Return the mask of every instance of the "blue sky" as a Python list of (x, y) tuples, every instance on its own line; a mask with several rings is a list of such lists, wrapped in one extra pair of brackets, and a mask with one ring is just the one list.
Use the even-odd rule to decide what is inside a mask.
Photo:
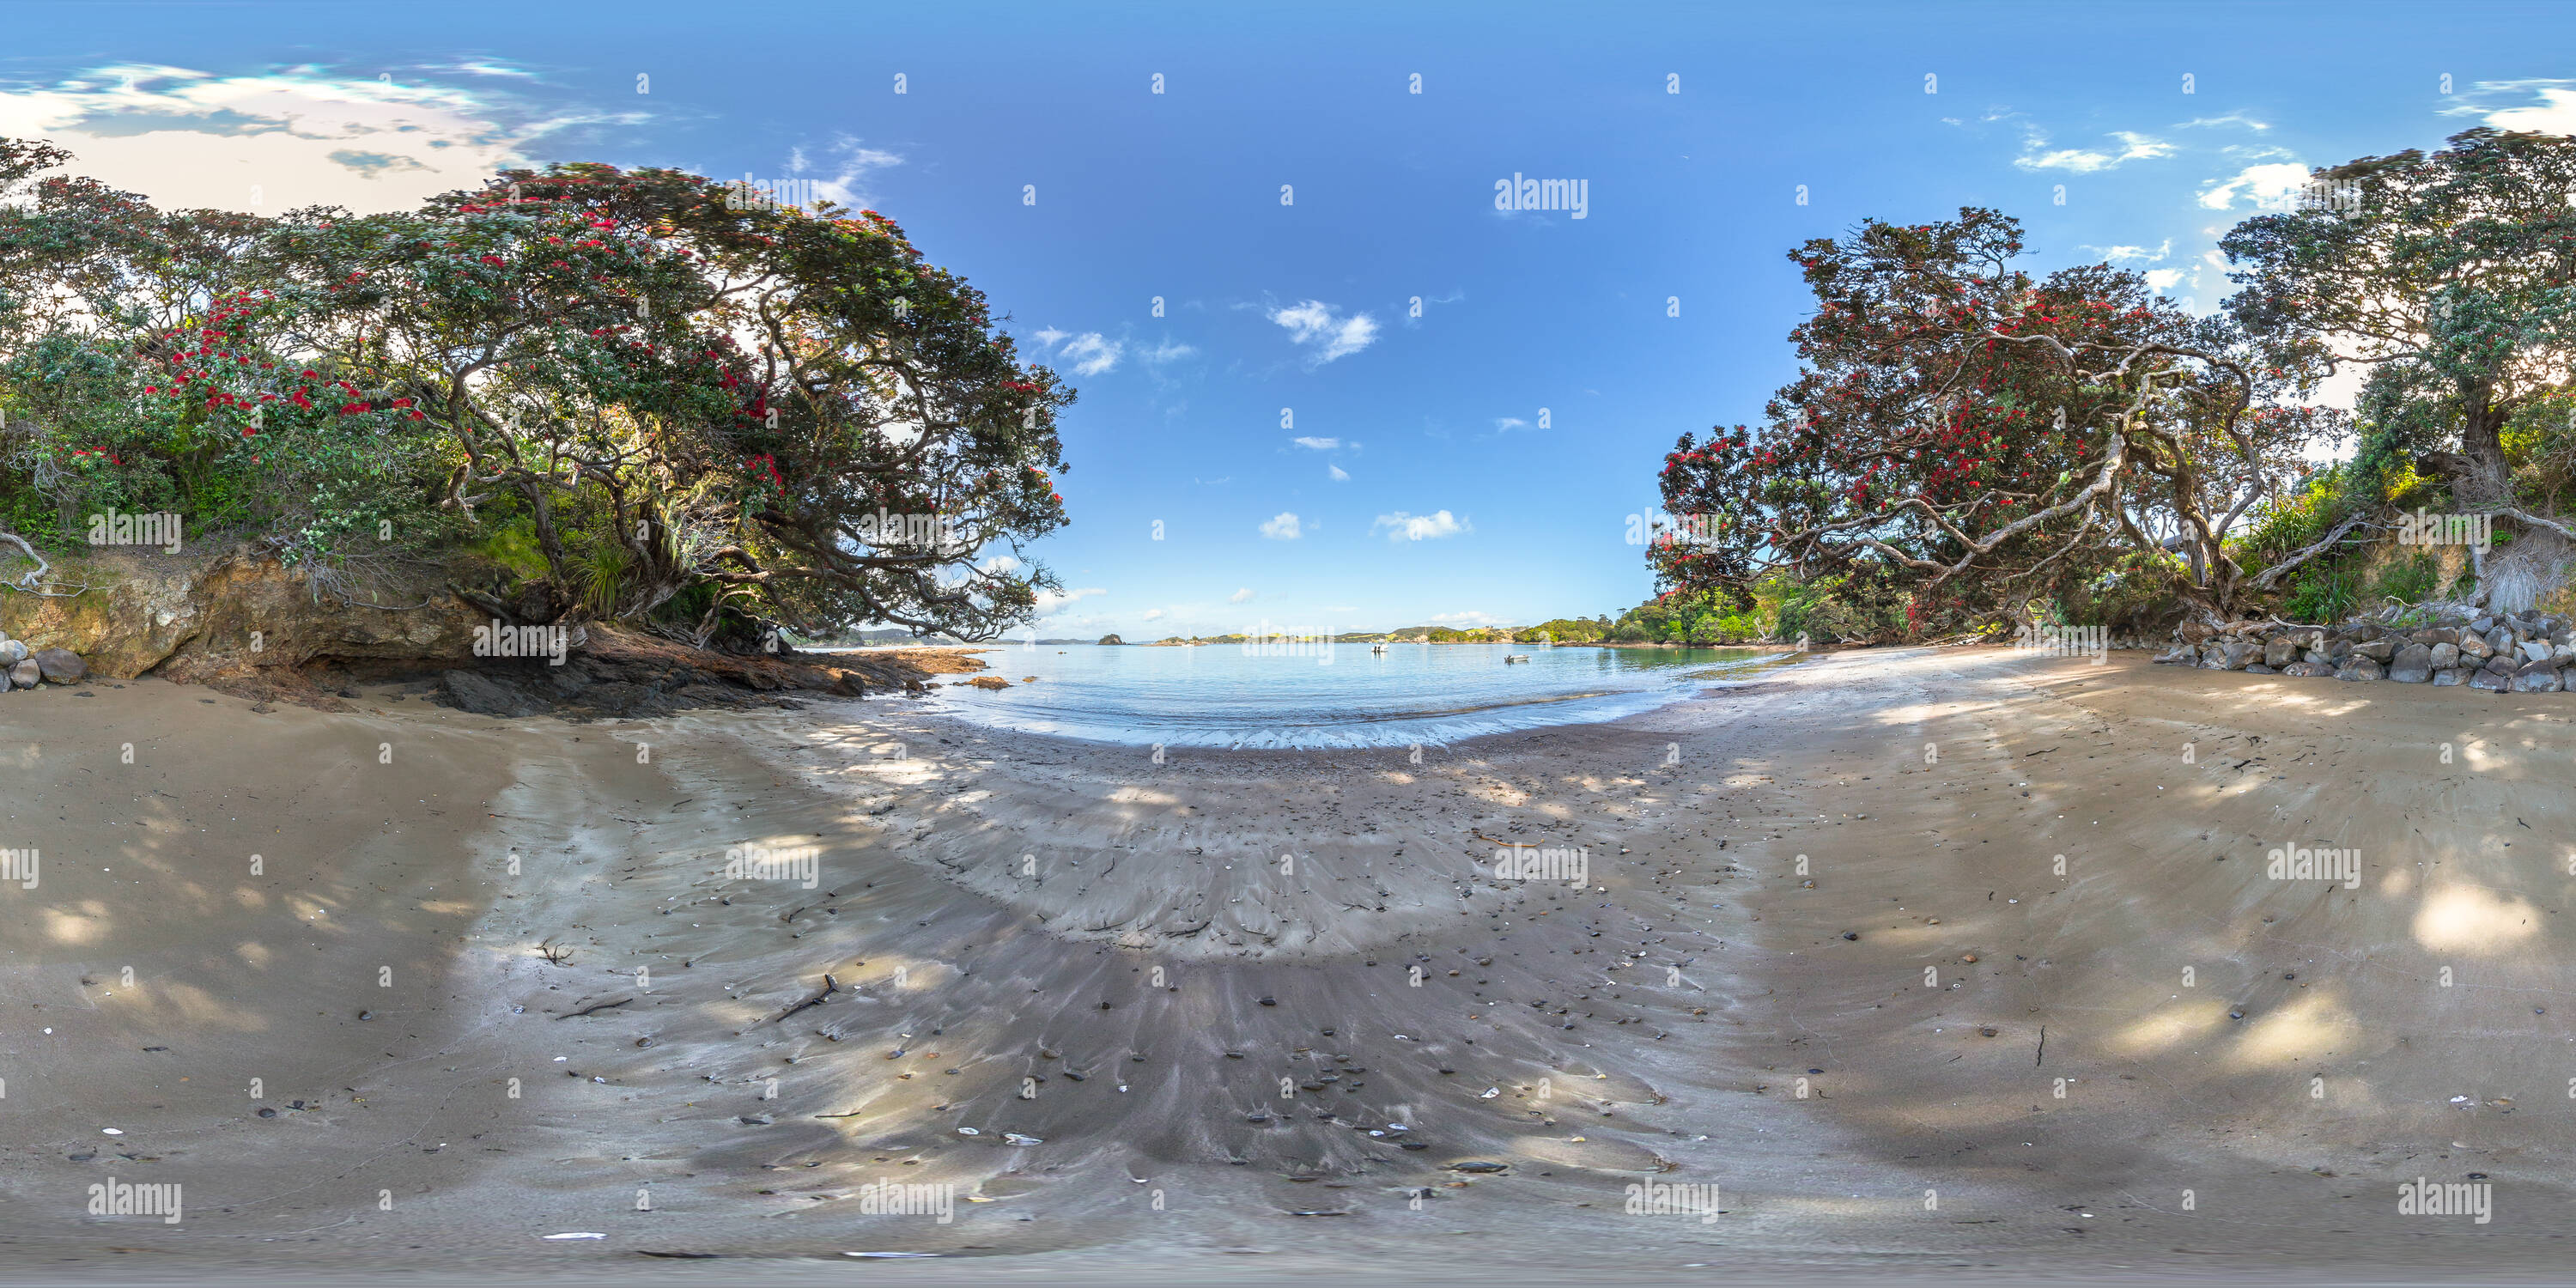
[[(1784, 336), (1806, 306), (1785, 251), (1871, 216), (1918, 221), (1990, 204), (2025, 221), (2034, 271), (2113, 257), (2208, 311), (2227, 289), (2207, 257), (2223, 230), (2317, 165), (2421, 146), (2482, 123), (2576, 133), (2576, 11), (2553, 5), (2186, 4), (2056, 5), (722, 5), (167, 5), (15, 6), (0, 69), (0, 134), (54, 137), (103, 178), (168, 203), (277, 210), (310, 200), (396, 208), (509, 159), (680, 165), (723, 177), (800, 178), (897, 218), (931, 259), (967, 275), (1082, 395), (1064, 419), (1071, 526), (1031, 549), (1068, 587), (1039, 629), (1073, 635), (1489, 624), (1622, 611), (1652, 590), (1627, 519), (1652, 505), (1659, 459), (1680, 433), (1751, 419), (1795, 366)], [(1497, 211), (1495, 181), (1515, 175), (1583, 181), (1585, 211)]]

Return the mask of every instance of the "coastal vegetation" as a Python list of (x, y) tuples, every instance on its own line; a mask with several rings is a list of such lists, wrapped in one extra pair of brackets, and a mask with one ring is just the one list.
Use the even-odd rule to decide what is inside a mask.
[[(2220, 242), (2240, 289), (2212, 316), (2190, 315), (2132, 270), (2098, 262), (2032, 275), (2016, 221), (1991, 209), (1920, 225), (1873, 221), (1791, 251), (1816, 304), (1791, 335), (1803, 368), (1767, 402), (1762, 421), (1681, 437), (1660, 475), (1665, 508), (1678, 519), (1648, 547), (1661, 598), (1632, 622), (1645, 635), (1732, 612), (1780, 636), (1883, 641), (2005, 631), (2030, 622), (2107, 624), (2117, 630), (2278, 614), (2329, 621), (2358, 607), (2446, 598), (2513, 612), (2567, 596), (2568, 498), (2576, 471), (2576, 138), (2475, 129), (2438, 151), (2365, 158), (2317, 173), (2292, 207), (2246, 219)], [(2402, 515), (2460, 515), (2492, 542), (2423, 541)], [(2325, 404), (2325, 381), (2358, 372), (2362, 391), (2351, 413)]]
[(781, 626), (815, 637), (861, 621), (983, 639), (1026, 617), (1055, 580), (1022, 547), (1065, 523), (1055, 418), (1075, 393), (995, 330), (982, 294), (925, 259), (883, 214), (762, 205), (694, 173), (582, 163), (512, 171), (402, 213), (170, 211), (61, 170), (72, 158), (49, 144), (0, 140), (0, 576), (17, 594), (72, 594), (63, 566), (96, 532), (89, 516), (177, 514), (190, 544), (251, 543), (310, 579), (316, 592), (363, 603), (392, 570), (443, 569), (458, 597), (518, 625), (606, 620), (696, 643), (749, 647)]

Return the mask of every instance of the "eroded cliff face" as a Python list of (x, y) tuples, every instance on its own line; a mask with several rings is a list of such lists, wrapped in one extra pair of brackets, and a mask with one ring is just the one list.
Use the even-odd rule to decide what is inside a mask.
[(240, 547), (205, 556), (179, 557), (112, 552), (65, 562), (62, 580), (90, 587), (77, 596), (52, 598), (0, 591), (0, 632), (39, 648), (63, 648), (82, 656), (95, 674), (119, 679), (152, 673), (189, 681), (302, 665), (321, 657), (430, 663), (471, 661), (475, 627), (490, 621), (432, 580), (407, 588), (387, 588), (382, 608), (343, 601), (266, 554)]

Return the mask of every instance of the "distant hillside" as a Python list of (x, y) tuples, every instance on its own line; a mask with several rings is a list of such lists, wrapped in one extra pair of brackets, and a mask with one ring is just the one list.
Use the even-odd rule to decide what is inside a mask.
[(844, 646), (858, 644), (955, 644), (964, 642), (952, 637), (938, 634), (917, 635), (908, 628), (888, 628), (844, 633), (831, 641)]
[[(1384, 631), (1351, 631), (1331, 635), (1332, 642), (1346, 644), (1399, 643), (1537, 643), (1543, 636), (1556, 643), (1585, 643), (1605, 638), (1611, 626), (1607, 619), (1556, 619), (1538, 626), (1500, 626), (1463, 629), (1431, 625), (1420, 625)], [(1156, 642), (1162, 644), (1241, 644), (1249, 637), (1240, 633), (1189, 637), (1169, 635)]]

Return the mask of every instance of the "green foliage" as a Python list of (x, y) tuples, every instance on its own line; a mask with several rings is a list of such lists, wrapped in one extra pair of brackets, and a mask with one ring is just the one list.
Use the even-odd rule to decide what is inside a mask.
[(2438, 582), (2439, 570), (2435, 556), (2429, 551), (2420, 551), (2390, 560), (2382, 566), (2368, 592), (2370, 604), (2393, 598), (2403, 604), (2415, 604), (2431, 596)]
[[(2449, 504), (2437, 480), (2422, 477), (2404, 462), (2378, 468), (2358, 460), (2324, 468), (2278, 503), (2258, 510), (2253, 526), (2229, 542), (2228, 549), (2250, 572), (2266, 569), (2324, 539), (2346, 516), (2383, 509), (2441, 508)], [(2370, 528), (2355, 528), (2337, 544), (2291, 573), (2277, 612), (2294, 621), (2335, 621), (2393, 598), (2410, 604), (2431, 596), (2439, 583), (2439, 563), (2429, 551), (2414, 552), (2389, 561), (2374, 575), (2364, 571), (2371, 548), (2386, 535)]]
[(2576, 390), (2558, 390), (2535, 398), (2518, 408), (2501, 432), (2501, 441), (2514, 475), (2517, 491), (2525, 502), (2545, 512), (2561, 512), (2576, 492)]
[(544, 576), (549, 568), (538, 546), (533, 521), (524, 517), (504, 524), (489, 524), (482, 535), (467, 543), (466, 549), (521, 579), (532, 579)]
[(1524, 639), (1534, 639), (1542, 632), (1551, 640), (1558, 643), (1587, 643), (1603, 639), (1609, 632), (1609, 625), (1604, 621), (1576, 618), (1559, 618), (1516, 631), (1517, 636)]
[(1702, 645), (1738, 644), (1773, 638), (1783, 596), (1791, 592), (1789, 579), (1775, 575), (1756, 582), (1748, 591), (1749, 607), (1737, 608), (1731, 595), (1707, 592), (1666, 594), (1631, 609), (1605, 628), (1605, 637), (1615, 642)]
[(515, 581), (546, 586), (514, 601), (663, 624), (706, 638), (755, 635), (767, 620), (810, 628), (882, 620), (979, 639), (1025, 619), (1056, 581), (1022, 547), (1065, 522), (1055, 416), (1075, 398), (1046, 367), (1021, 362), (977, 290), (931, 264), (885, 215), (728, 203), (724, 185), (683, 171), (577, 164), (513, 171), (405, 212), (363, 216), (317, 207), (273, 219), (211, 211), (165, 212), (86, 180), (36, 177), (70, 159), (51, 146), (0, 139), (0, 403), (11, 440), (0, 464), (0, 523), (56, 549), (80, 540), (88, 513), (178, 511), (190, 541), (258, 537), (290, 562), (335, 570), (471, 549)]
[(1778, 638), (1793, 639), (1804, 633), (1814, 643), (1895, 641), (1913, 633), (1912, 605), (1907, 596), (1886, 583), (1855, 575), (1838, 575), (1816, 579), (1793, 586), (1781, 601), (1776, 628)]
[(2259, 572), (2323, 538), (2344, 515), (2351, 502), (2346, 491), (2355, 471), (2349, 464), (2338, 464), (2321, 471), (2287, 492), (2281, 501), (2255, 509), (2252, 526), (2229, 540), (2228, 551), (2250, 572)]
[(2036, 277), (2013, 267), (2023, 247), (2018, 223), (1996, 211), (1969, 208), (1955, 219), (1908, 225), (1868, 219), (1844, 237), (1813, 239), (1791, 253), (1815, 298), (1815, 311), (1790, 333), (1802, 370), (1765, 405), (1761, 422), (1682, 437), (1663, 461), (1661, 503), (1673, 517), (1644, 541), (1660, 589), (1723, 592), (1748, 609), (1752, 585), (1768, 572), (1794, 575), (1803, 585), (1777, 629), (1847, 639), (1947, 633), (2012, 617), (2033, 599), (2062, 596), (2154, 549), (2146, 532), (2191, 534), (2196, 556), (2177, 574), (2150, 564), (2169, 589), (2218, 605), (2236, 595), (2241, 571), (2197, 534), (2215, 529), (2243, 494), (2296, 476), (2304, 446), (2339, 431), (2342, 414), (2298, 403), (2304, 372), (2266, 362), (2230, 322), (2194, 317), (2158, 294), (2138, 271), (2084, 264)]
[(2281, 613), (2287, 620), (2299, 622), (2340, 622), (2365, 602), (2365, 591), (2358, 574), (2340, 562), (2321, 562), (2303, 570), (2281, 605)]
[(602, 618), (613, 617), (626, 590), (631, 558), (624, 547), (606, 542), (594, 542), (576, 568), (577, 588), (584, 606), (592, 615)]

